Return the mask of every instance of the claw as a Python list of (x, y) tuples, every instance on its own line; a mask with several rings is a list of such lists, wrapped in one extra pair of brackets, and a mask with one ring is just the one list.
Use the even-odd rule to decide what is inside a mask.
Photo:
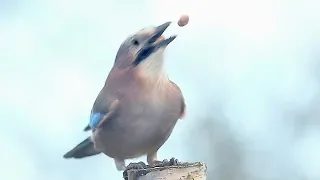
[(155, 167), (159, 167), (174, 166), (179, 166), (181, 163), (177, 160), (179, 159), (173, 158), (169, 159), (171, 160), (164, 159), (163, 161), (155, 161), (154, 164)]
[(181, 164), (178, 160), (178, 159), (175, 158), (171, 158), (169, 162), (169, 166), (177, 166)]
[(130, 163), (126, 168), (126, 170), (134, 169), (138, 169), (138, 170), (142, 169), (146, 169), (147, 167), (147, 165), (143, 162), (140, 162), (136, 163)]

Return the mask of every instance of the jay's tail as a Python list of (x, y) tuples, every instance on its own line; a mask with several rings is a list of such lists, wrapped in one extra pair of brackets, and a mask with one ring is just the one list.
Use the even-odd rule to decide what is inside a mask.
[(67, 159), (69, 158), (73, 158), (78, 159), (95, 155), (101, 153), (101, 152), (96, 150), (94, 147), (93, 141), (92, 143), (90, 136), (80, 143), (75, 147), (64, 155), (63, 157)]

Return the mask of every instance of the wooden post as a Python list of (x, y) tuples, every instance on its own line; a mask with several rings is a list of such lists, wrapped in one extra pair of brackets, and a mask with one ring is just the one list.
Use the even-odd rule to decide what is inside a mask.
[(132, 169), (124, 171), (123, 176), (124, 176), (124, 180), (207, 180), (207, 178), (206, 169), (207, 169), (205, 164), (200, 162), (197, 162), (193, 163), (183, 163), (178, 166), (174, 166), (154, 167), (149, 167), (145, 169)]

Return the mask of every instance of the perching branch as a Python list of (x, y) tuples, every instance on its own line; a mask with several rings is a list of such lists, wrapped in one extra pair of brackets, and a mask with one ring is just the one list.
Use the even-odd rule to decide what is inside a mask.
[(144, 169), (132, 169), (124, 171), (123, 176), (124, 176), (124, 180), (206, 180), (207, 176), (206, 172), (207, 168), (205, 164), (200, 162), (196, 162), (194, 163), (182, 163), (177, 166), (164, 166), (148, 167)]

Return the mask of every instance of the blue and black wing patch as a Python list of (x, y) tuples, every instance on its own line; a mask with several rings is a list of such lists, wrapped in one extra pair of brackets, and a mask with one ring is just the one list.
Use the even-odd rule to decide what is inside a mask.
[(91, 113), (90, 118), (89, 127), (90, 125), (91, 129), (93, 129), (97, 128), (100, 123), (104, 118), (105, 114), (101, 113)]
[(115, 112), (117, 108), (118, 104), (119, 101), (117, 100), (112, 103), (111, 104), (108, 113), (104, 113), (94, 112), (92, 110), (90, 117), (90, 121), (88, 125), (84, 128), (84, 131), (88, 131), (89, 130), (98, 128), (105, 121), (111, 118), (115, 115)]

